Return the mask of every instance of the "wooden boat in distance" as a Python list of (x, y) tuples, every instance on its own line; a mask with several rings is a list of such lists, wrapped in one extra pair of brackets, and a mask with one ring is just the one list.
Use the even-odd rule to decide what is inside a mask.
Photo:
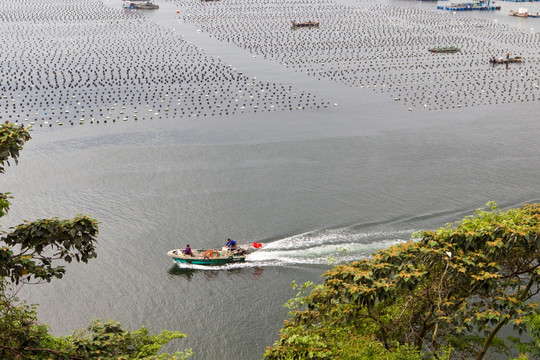
[(149, 3), (149, 2), (147, 3), (139, 4), (134, 7), (137, 9), (147, 9), (145, 10), (159, 9), (159, 5), (153, 3)]
[(524, 61), (522, 57), (520, 56), (515, 56), (517, 57), (505, 58), (496, 58), (494, 57), (489, 60), (490, 63), (495, 64), (500, 64), (517, 63), (521, 63)]
[(540, 13), (529, 13), (527, 9), (525, 8), (519, 8), (517, 12), (512, 10), (509, 11), (509, 16), (524, 17), (529, 17), (536, 18), (540, 17)]
[(524, 17), (528, 17), (528, 14), (527, 9), (520, 8), (517, 12), (512, 10), (509, 11), (509, 16)]
[(450, 46), (452, 47), (444, 47), (432, 48), (428, 49), (428, 51), (436, 53), (453, 53), (460, 52), (460, 50), (459, 48), (455, 46)]
[(294, 20), (291, 21), (293, 28), (304, 27), (319, 27), (319, 21), (314, 21), (298, 22)]
[(131, 9), (139, 9), (148, 10), (159, 9), (159, 5), (153, 3), (152, 1), (148, 0), (126, 0), (128, 1), (124, 1), (124, 8)]

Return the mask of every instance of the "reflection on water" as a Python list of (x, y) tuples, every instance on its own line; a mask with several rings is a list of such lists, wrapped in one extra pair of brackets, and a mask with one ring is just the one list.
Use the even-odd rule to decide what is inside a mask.
[(180, 276), (184, 277), (187, 281), (191, 281), (196, 270), (187, 268), (182, 268), (174, 264), (169, 268), (168, 273), (169, 275), (176, 276)]
[(231, 277), (231, 275), (235, 276), (249, 272), (251, 272), (251, 277), (255, 280), (260, 280), (264, 272), (264, 268), (260, 267), (248, 268), (231, 268), (227, 269), (227, 266), (220, 266), (219, 268), (206, 266), (202, 269), (200, 268), (196, 268), (181, 266), (177, 264), (173, 264), (167, 271), (169, 275), (173, 276), (177, 276), (184, 277), (188, 282), (192, 281), (194, 274), (198, 273), (202, 273), (204, 279), (208, 281), (216, 279), (220, 271), (226, 270), (226, 275)]
[(181, 266), (175, 264), (168, 270), (168, 274), (174, 276), (180, 276), (185, 278), (189, 283), (193, 278), (196, 273), (201, 273), (204, 279), (208, 281), (215, 281), (219, 273), (219, 270), (214, 270), (209, 267), (207, 271), (201, 271), (200, 269)]
[(264, 271), (264, 268), (260, 267), (255, 267), (253, 271), (253, 279), (260, 280), (261, 277)]

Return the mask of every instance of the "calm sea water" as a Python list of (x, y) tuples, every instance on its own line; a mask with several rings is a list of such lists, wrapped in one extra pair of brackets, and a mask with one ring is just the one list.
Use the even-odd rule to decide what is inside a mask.
[[(190, 24), (180, 24), (164, 10), (147, 15), (167, 26), (172, 26), (241, 70), (263, 79), (289, 83), (330, 101), (330, 108), (249, 114), (215, 118), (178, 118), (36, 130), (22, 153), (19, 165), (10, 167), (1, 178), (1, 189), (13, 193), (12, 212), (1, 221), (4, 227), (29, 219), (90, 213), (101, 222), (97, 258), (88, 264), (68, 264), (66, 278), (47, 284), (24, 287), (20, 296), (38, 304), (40, 320), (50, 324), (54, 333), (63, 335), (84, 327), (94, 318), (115, 319), (132, 329), (145, 325), (155, 332), (162, 329), (181, 330), (190, 336), (167, 347), (169, 351), (193, 347), (196, 359), (258, 359), (275, 340), (288, 311), (282, 305), (296, 293), (290, 288), (290, 282), (320, 281), (330, 259), (340, 262), (366, 257), (374, 251), (408, 239), (412, 232), (441, 226), (459, 219), (492, 200), (504, 208), (540, 200), (540, 126), (537, 104), (496, 106), (434, 112), (410, 112), (384, 97), (302, 76), (263, 59), (253, 60), (248, 52), (234, 51), (201, 34)], [(220, 247), (229, 237), (241, 242), (262, 242), (267, 246), (250, 256), (246, 264), (209, 269), (201, 267), (179, 268), (165, 253), (189, 243), (194, 247)]]

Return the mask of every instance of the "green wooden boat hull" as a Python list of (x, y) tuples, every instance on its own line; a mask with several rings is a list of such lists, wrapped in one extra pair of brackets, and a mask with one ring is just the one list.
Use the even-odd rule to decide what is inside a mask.
[(172, 257), (175, 262), (181, 264), (208, 265), (223, 265), (233, 263), (240, 263), (245, 261), (246, 257), (246, 252), (241, 253), (237, 252), (210, 250), (203, 249), (193, 250), (194, 256), (185, 255), (181, 249), (175, 249), (177, 250), (172, 250), (167, 253), (168, 256)]
[(183, 258), (179, 258), (173, 257), (174, 261), (181, 264), (209, 265), (223, 265), (231, 263), (240, 263), (245, 261), (245, 256), (233, 256), (229, 257), (224, 257), (204, 259), (196, 258), (189, 259)]

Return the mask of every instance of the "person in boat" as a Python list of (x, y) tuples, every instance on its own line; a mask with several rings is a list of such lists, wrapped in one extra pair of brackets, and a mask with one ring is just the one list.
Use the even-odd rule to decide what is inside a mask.
[(194, 256), (191, 247), (190, 249), (190, 244), (187, 244), (184, 252), (184, 255), (190, 256)]
[(227, 248), (229, 248), (229, 250), (235, 250), (237, 247), (237, 245), (235, 241), (229, 238), (226, 244)]
[(509, 51), (507, 51), (506, 58), (508, 61), (510, 56), (510, 55)]

